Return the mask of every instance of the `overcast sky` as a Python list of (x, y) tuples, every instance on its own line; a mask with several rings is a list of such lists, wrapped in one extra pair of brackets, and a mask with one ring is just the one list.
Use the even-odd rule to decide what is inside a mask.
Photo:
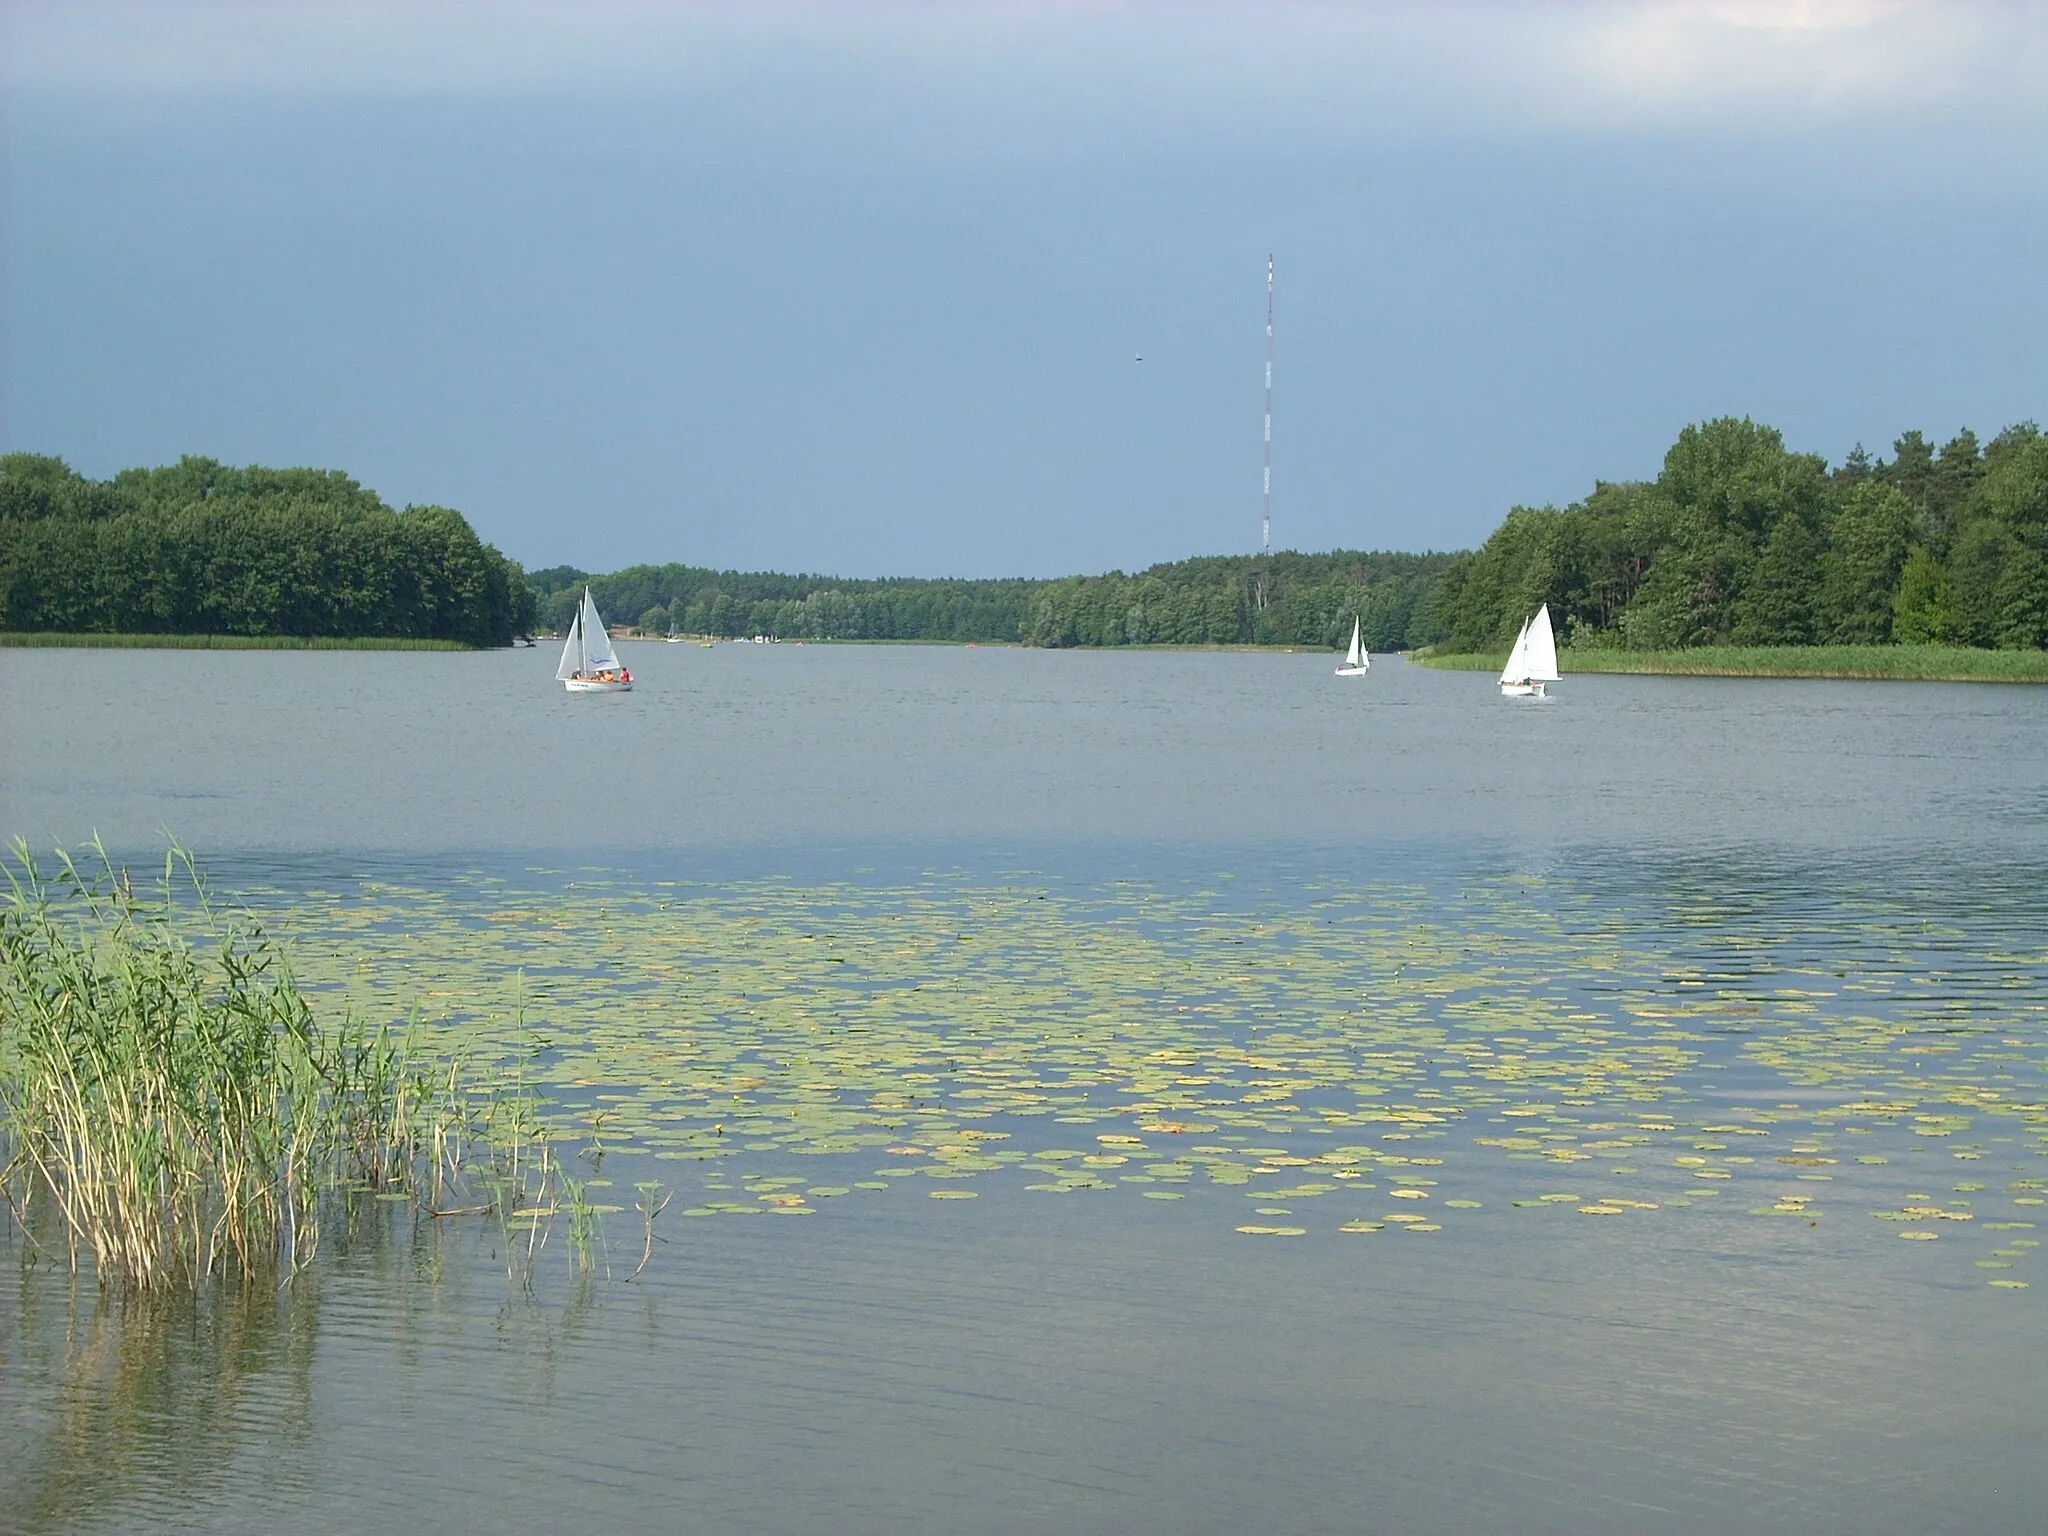
[(1751, 414), (1831, 459), (1916, 426), (1937, 437), (2048, 417), (2048, 6), (1877, 4), (1062, 4), (16, 4), (1, 9), (0, 447), (57, 453), (91, 476), (179, 456), (344, 468), (394, 502), (453, 504), (514, 559), (606, 569), (641, 560), (863, 574), (1053, 575), (1258, 547), (1265, 258), (1278, 258), (1273, 540), (1278, 547), (1453, 548), (1478, 542), (1512, 504), (1571, 501), (1600, 479), (1650, 476), (1681, 425), (1718, 414)]

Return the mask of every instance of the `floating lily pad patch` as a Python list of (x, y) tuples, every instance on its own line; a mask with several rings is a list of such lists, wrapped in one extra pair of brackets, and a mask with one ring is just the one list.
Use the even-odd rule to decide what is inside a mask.
[[(601, 958), (560, 914), (566, 875), (424, 887), (375, 881), (283, 913), (306, 982), (372, 1022), (410, 1019), (483, 1062), (517, 1063), (543, 1095), (556, 1145), (661, 1159), (690, 1212), (789, 1212), (914, 1181), (937, 1199), (1052, 1192), (1186, 1200), (1180, 1219), (1232, 1224), (1216, 1193), (1239, 1187), (1279, 1208), (1366, 1189), (1414, 1206), (1438, 1196), (1413, 1170), (1444, 1167), (1449, 1188), (1485, 1191), (1512, 1159), (1542, 1161), (1578, 1180), (1643, 1179), (1630, 1190), (1686, 1189), (1663, 1204), (1712, 1222), (1714, 1185), (1745, 1191), (1736, 1208), (1815, 1219), (1813, 1203), (1777, 1182), (1827, 1183), (1887, 1221), (1925, 1233), (2015, 1229), (1990, 1217), (2048, 1201), (2034, 1143), (2048, 1120), (2048, 956), (2015, 955), (1995, 925), (1952, 914), (1931, 930), (1890, 897), (1845, 892), (1792, 926), (1733, 908), (1704, 913), (1530, 876), (1467, 879), (1453, 894), (1391, 879), (1297, 894), (1248, 918), (1225, 889), (1135, 880), (1099, 883), (937, 874), (897, 880), (653, 882), (577, 873), (576, 894), (607, 934)], [(1934, 1189), (1951, 1160), (2001, 1162), (2021, 1133), (2009, 1185), (1961, 1169), (1951, 1197), (1899, 1196), (1878, 1170), (1904, 1165)], [(692, 1169), (738, 1168), (791, 1181), (748, 1180), (744, 1204), (708, 1198)], [(1512, 1202), (1627, 1215), (1659, 1204), (1560, 1192)], [(1997, 1032), (1946, 1028), (1944, 1011), (1998, 1020)], [(1855, 986), (1834, 980), (1853, 947)]]

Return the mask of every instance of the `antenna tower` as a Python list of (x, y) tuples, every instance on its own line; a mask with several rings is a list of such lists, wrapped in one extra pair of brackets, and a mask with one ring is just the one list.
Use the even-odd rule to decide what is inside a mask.
[(1273, 351), (1274, 347), (1274, 258), (1269, 252), (1265, 341), (1265, 371), (1262, 524), (1262, 555), (1270, 555), (1271, 505), (1272, 413)]

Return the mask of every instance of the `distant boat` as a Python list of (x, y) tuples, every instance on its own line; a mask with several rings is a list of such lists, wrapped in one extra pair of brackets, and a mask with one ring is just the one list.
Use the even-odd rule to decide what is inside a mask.
[(666, 643), (676, 644), (677, 643), (684, 643), (685, 637), (676, 631), (672, 623), (671, 629), (666, 638)]
[(1360, 621), (1355, 617), (1353, 633), (1345, 662), (1335, 670), (1338, 677), (1363, 676), (1368, 674), (1370, 665), (1368, 652), (1362, 647)]
[(1551, 622), (1546, 603), (1522, 626), (1500, 678), (1501, 695), (1511, 697), (1547, 697), (1546, 683), (1560, 680)]
[(631, 691), (632, 674), (619, 662), (590, 592), (587, 587), (582, 602), (571, 623), (557, 670), (557, 677), (569, 692), (616, 692)]

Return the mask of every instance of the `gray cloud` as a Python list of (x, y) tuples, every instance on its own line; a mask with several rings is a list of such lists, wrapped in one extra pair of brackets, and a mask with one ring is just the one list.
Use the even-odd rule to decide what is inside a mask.
[(1773, 131), (1865, 121), (2038, 118), (2048, 106), (2048, 10), (2037, 6), (1900, 3), (1896, 0), (1729, 0), (1725, 3), (1172, 5), (1128, 3), (826, 5), (319, 3), (299, 4), (18, 4), (10, 10), (8, 88), (17, 91), (143, 97), (167, 93), (394, 94), (412, 97), (638, 96), (696, 103), (780, 134), (845, 133), (988, 153), (1266, 140), (1341, 145), (1411, 133), (1458, 136), (1517, 131)]

